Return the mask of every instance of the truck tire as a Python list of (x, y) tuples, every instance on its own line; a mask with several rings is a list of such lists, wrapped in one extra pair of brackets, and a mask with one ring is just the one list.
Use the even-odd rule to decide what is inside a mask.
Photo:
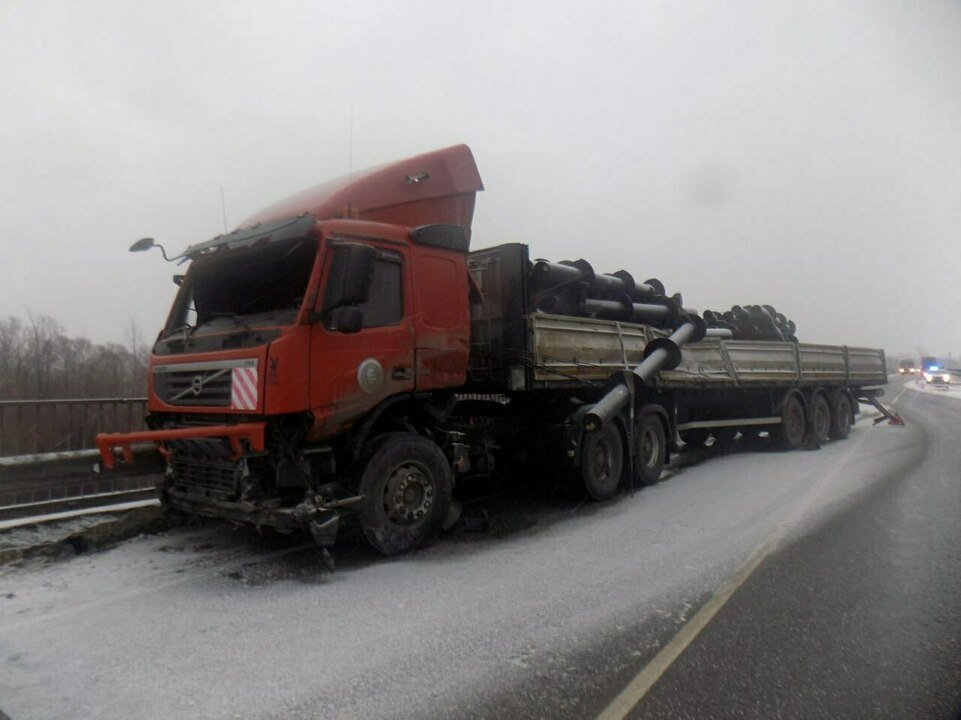
[(635, 445), (634, 459), (636, 477), (639, 483), (646, 486), (657, 483), (662, 473), (667, 457), (667, 448), (666, 437), (663, 424), (658, 416), (653, 414), (646, 414), (641, 416), (637, 422), (634, 439)]
[(386, 556), (409, 552), (433, 539), (439, 532), (447, 516), (452, 500), (452, 472), (449, 462), (437, 445), (426, 438), (408, 433), (391, 433), (373, 439), (365, 453), (366, 459), (360, 468), (359, 493), (365, 497), (360, 504), (359, 520), (363, 534), (374, 548)]
[(842, 391), (836, 394), (832, 406), (830, 436), (833, 439), (842, 440), (848, 438), (853, 421), (853, 409), (851, 401), (847, 393)]
[(781, 417), (782, 422), (777, 427), (776, 432), (772, 433), (776, 439), (778, 446), (784, 450), (794, 450), (802, 447), (806, 430), (806, 416), (803, 403), (796, 393), (791, 392), (785, 395), (782, 402)]
[(822, 392), (818, 392), (813, 395), (811, 406), (811, 421), (813, 434), (819, 443), (827, 442), (830, 436), (832, 424), (832, 413), (830, 404), (825, 396)]
[(595, 501), (602, 501), (610, 499), (617, 493), (623, 478), (626, 464), (623, 437), (617, 422), (613, 420), (604, 424), (600, 429), (585, 434), (581, 447), (579, 473), (582, 484), (588, 495)]

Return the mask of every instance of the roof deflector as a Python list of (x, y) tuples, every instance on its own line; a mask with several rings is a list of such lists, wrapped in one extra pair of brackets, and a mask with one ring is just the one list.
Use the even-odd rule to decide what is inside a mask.
[(318, 220), (349, 218), (389, 223), (409, 227), (439, 224), (456, 225), (470, 229), (476, 192), (484, 189), (471, 150), (465, 145), (458, 145), (372, 168), (354, 172), (349, 176), (315, 186), (288, 198), (256, 214), (243, 223), (242, 227), (310, 213)]

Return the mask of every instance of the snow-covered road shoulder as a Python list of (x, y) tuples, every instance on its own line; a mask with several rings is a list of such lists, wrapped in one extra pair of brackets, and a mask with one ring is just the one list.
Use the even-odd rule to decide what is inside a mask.
[(957, 385), (950, 385), (946, 386), (927, 383), (920, 383), (915, 380), (908, 380), (903, 383), (904, 389), (916, 392), (935, 395), (941, 397), (946, 397), (955, 400), (961, 400), (961, 386)]

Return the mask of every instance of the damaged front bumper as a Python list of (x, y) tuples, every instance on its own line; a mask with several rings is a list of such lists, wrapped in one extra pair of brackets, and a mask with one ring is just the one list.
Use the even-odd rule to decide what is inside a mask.
[(96, 444), (106, 469), (114, 468), (119, 455), (128, 464), (133, 462), (133, 444), (151, 442), (155, 443), (162, 454), (167, 455), (164, 443), (170, 441), (202, 439), (222, 439), (228, 442), (234, 459), (240, 459), (245, 452), (242, 442), (246, 442), (252, 452), (263, 452), (265, 448), (266, 421), (231, 425), (217, 425), (198, 427), (174, 428), (118, 434), (97, 434)]
[(225, 519), (235, 523), (274, 528), (283, 533), (307, 531), (322, 549), (333, 545), (337, 536), (342, 510), (362, 500), (362, 496), (344, 497), (342, 491), (329, 485), (317, 489), (306, 487), (303, 499), (295, 505), (289, 499), (282, 504), (279, 498), (261, 496), (259, 482), (247, 467), (249, 459), (266, 456), (266, 422), (180, 428), (170, 428), (122, 434), (97, 435), (97, 445), (106, 468), (113, 468), (118, 461), (133, 463), (132, 444), (152, 441), (167, 461), (166, 473), (157, 485), (160, 498), (164, 505), (190, 514)]
[(158, 487), (164, 505), (192, 514), (225, 519), (239, 523), (252, 524), (258, 527), (272, 527), (282, 532), (308, 531), (320, 547), (329, 547), (334, 544), (338, 532), (341, 508), (359, 501), (361, 497), (327, 503), (313, 499), (306, 499), (294, 507), (269, 507), (246, 501), (234, 502), (197, 497), (169, 490), (162, 482)]

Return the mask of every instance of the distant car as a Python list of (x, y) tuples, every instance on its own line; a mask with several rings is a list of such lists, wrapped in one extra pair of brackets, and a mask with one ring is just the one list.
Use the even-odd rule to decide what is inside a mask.
[(917, 374), (917, 369), (911, 360), (904, 360), (900, 362), (898, 369), (899, 374)]
[(923, 371), (922, 376), (925, 382), (935, 385), (942, 385), (946, 386), (950, 384), (950, 373), (937, 365), (931, 365)]

